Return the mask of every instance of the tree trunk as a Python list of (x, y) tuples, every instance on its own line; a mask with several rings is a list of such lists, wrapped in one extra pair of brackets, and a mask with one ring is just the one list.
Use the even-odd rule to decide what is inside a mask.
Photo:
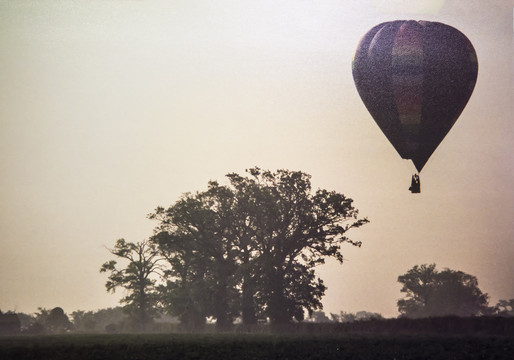
[(270, 295), (268, 307), (268, 314), (270, 318), (271, 324), (274, 327), (286, 324), (288, 324), (290, 320), (287, 309), (287, 303), (286, 298), (284, 292), (284, 287), (283, 283), (284, 275), (279, 271), (273, 271), (268, 278), (268, 282), (270, 291)]
[(215, 296), (218, 298), (215, 301), (215, 306), (216, 328), (219, 331), (226, 331), (230, 329), (232, 325), (232, 322), (228, 313), (228, 306), (226, 296), (226, 289), (220, 289)]
[(134, 325), (139, 329), (137, 330), (146, 330), (147, 325), (149, 318), (148, 320), (147, 309), (147, 303), (146, 294), (145, 290), (144, 285), (141, 285), (139, 290), (140, 296), (140, 305), (138, 317), (138, 323)]
[(257, 324), (256, 308), (254, 303), (255, 287), (255, 283), (252, 277), (252, 269), (254, 272), (253, 276), (258, 276), (255, 266), (250, 266), (250, 250), (245, 247), (243, 255), (243, 267), (244, 265), (242, 288), (242, 302), (241, 306), (242, 316), (242, 320), (244, 325), (253, 325)]
[(224, 331), (229, 330), (232, 326), (232, 320), (230, 314), (229, 296), (228, 281), (228, 275), (225, 270), (218, 273), (218, 281), (217, 288), (214, 294), (214, 315), (216, 318), (216, 329), (220, 331)]
[(254, 288), (253, 281), (250, 274), (246, 273), (243, 278), (242, 289), (242, 319), (244, 325), (253, 325), (257, 323), (256, 309), (254, 303)]

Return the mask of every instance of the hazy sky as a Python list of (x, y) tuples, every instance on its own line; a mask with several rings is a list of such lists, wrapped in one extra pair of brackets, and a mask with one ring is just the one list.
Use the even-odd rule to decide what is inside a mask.
[[(145, 217), (159, 205), (170, 206), (185, 192), (205, 189), (210, 179), (226, 183), (223, 175), (253, 167), (298, 170), (311, 174), (313, 186), (345, 193), (371, 222), (350, 235), (363, 243), (362, 248), (345, 247), (345, 265), (330, 262), (318, 270), (329, 288), (323, 301), (327, 312), (368, 310), (388, 316), (397, 316), (396, 300), (402, 296), (396, 278), (414, 265), (431, 262), (477, 276), (480, 288), (491, 295), (491, 304), (514, 297), (514, 158), (514, 126), (512, 110), (513, 4), (511, 0), (384, 1), (370, 0), (304, 1), (197, 0), (171, 1), (120, 0), (50, 1), (0, 0), (0, 309), (33, 312), (39, 307), (63, 307), (66, 312), (115, 306), (123, 292), (112, 295), (105, 292), (106, 275), (98, 273), (102, 263), (112, 258), (107, 250), (119, 237), (135, 242), (151, 236), (155, 224)], [(467, 35), (475, 47), (479, 62), (478, 82), (466, 109), (421, 173), (422, 194), (414, 195), (407, 191), (414, 168), (410, 161), (402, 160), (373, 121), (357, 94), (350, 71), (353, 53), (361, 36), (377, 23), (399, 19), (439, 21), (454, 26)]]

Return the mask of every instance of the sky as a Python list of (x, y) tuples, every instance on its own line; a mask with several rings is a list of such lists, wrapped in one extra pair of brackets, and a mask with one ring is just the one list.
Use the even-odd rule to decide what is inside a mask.
[[(352, 239), (362, 241), (362, 247), (343, 246), (344, 265), (331, 260), (317, 270), (328, 287), (323, 303), (326, 313), (373, 311), (388, 317), (398, 316), (396, 301), (402, 297), (397, 277), (418, 264), (433, 263), (476, 276), (481, 290), (489, 294), (492, 306), (500, 299), (514, 298), (514, 162), (510, 153), (514, 145), (513, 98), (513, 2), (509, 0), (408, 0), (283, 1), (201, 0), (194, 1), (106, 0), (0, 0), (0, 309), (31, 313), (39, 308), (61, 307), (68, 313), (116, 306), (124, 291), (108, 294), (105, 290), (106, 275), (98, 273), (101, 264), (112, 258), (107, 249), (120, 237), (135, 243), (149, 237), (156, 224), (145, 217), (158, 206), (171, 206), (183, 193), (205, 190), (210, 179), (226, 184), (225, 174), (252, 168), (301, 170), (311, 175), (313, 187), (338, 191), (353, 199), (356, 207), (371, 222), (349, 234)], [(421, 172), (422, 194), (412, 194), (408, 191), (414, 166), (399, 156), (376, 125), (360, 99), (352, 80), (351, 61), (359, 40), (374, 24), (399, 19), (439, 21), (457, 28), (471, 40), (478, 55), (479, 71), (476, 88), (461, 116)]]

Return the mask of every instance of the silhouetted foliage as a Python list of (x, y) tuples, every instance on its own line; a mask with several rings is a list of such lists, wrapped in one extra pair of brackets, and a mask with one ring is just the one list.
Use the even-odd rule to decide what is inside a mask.
[(61, 307), (56, 307), (50, 310), (40, 307), (39, 307), (37, 312), (31, 315), (24, 314), (20, 314), (23, 331), (24, 333), (36, 335), (36, 334), (51, 333), (62, 333), (70, 331), (74, 329), (73, 325)]
[(84, 311), (80, 310), (74, 311), (71, 315), (74, 327), (74, 331), (79, 332), (102, 332), (106, 331), (107, 326), (110, 326), (118, 331), (125, 330), (130, 330), (127, 314), (123, 310), (120, 306), (113, 308), (108, 308), (95, 311)]
[(365, 311), (360, 311), (353, 313), (345, 312), (341, 311), (339, 315), (331, 313), (331, 317), (333, 321), (344, 323), (349, 323), (357, 321), (380, 320), (384, 319), (382, 315), (378, 313), (376, 313)]
[(34, 322), (29, 325), (29, 326), (25, 331), (26, 334), (33, 335), (38, 335), (43, 334), (47, 331), (46, 330), (43, 324), (39, 322)]
[(322, 308), (321, 300), (326, 288), (314, 270), (315, 266), (324, 263), (326, 257), (333, 257), (342, 262), (341, 245), (345, 243), (360, 246), (360, 242), (350, 240), (346, 235), (347, 231), (367, 223), (368, 219), (357, 219), (358, 211), (352, 205), (352, 200), (339, 193), (319, 190), (312, 194), (309, 175), (296, 171), (280, 170), (272, 172), (254, 168), (247, 171), (250, 176), (229, 174), (230, 186), (222, 186), (213, 181), (209, 182), (208, 191), (185, 195), (167, 210), (160, 207), (148, 217), (160, 221), (152, 240), (171, 267), (166, 273), (167, 279), (165, 302), (171, 312), (185, 321), (189, 316), (201, 318), (211, 316), (215, 318), (219, 328), (224, 329), (231, 325), (234, 318), (240, 311), (244, 324), (255, 324), (258, 317), (268, 316), (273, 324), (284, 324), (292, 319), (303, 320), (305, 309), (310, 315), (314, 310)]
[(496, 314), (500, 316), (510, 317), (514, 317), (514, 299), (509, 299), (511, 300), (499, 300), (499, 301), (496, 306)]
[(158, 246), (161, 254), (169, 264), (169, 268), (165, 273), (168, 281), (163, 292), (164, 302), (171, 314), (178, 316), (186, 327), (193, 329), (203, 326), (206, 316), (214, 316), (218, 328), (222, 330), (228, 329), (237, 315), (237, 303), (238, 293), (236, 289), (237, 280), (236, 276), (237, 266), (238, 245), (230, 232), (233, 225), (232, 209), (233, 195), (227, 188), (219, 186), (216, 182), (211, 182), (207, 191), (194, 194), (186, 194), (167, 210), (160, 208), (150, 217), (160, 220), (159, 232), (152, 239)]
[(325, 312), (321, 310), (316, 310), (318, 311), (313, 311), (313, 312), (309, 319), (306, 320), (309, 322), (320, 323), (324, 323), (333, 322), (333, 319), (329, 318), (325, 313)]
[(106, 289), (114, 293), (116, 288), (121, 287), (128, 291), (128, 295), (123, 298), (120, 302), (125, 304), (124, 309), (133, 321), (133, 326), (138, 329), (143, 330), (152, 322), (153, 318), (157, 312), (157, 306), (158, 296), (156, 292), (156, 280), (151, 275), (158, 274), (160, 269), (159, 264), (160, 259), (155, 245), (145, 240), (141, 242), (135, 243), (127, 242), (123, 239), (118, 239), (114, 248), (108, 250), (114, 255), (128, 262), (127, 266), (121, 269), (116, 267), (117, 263), (115, 259), (107, 262), (102, 265), (100, 272), (109, 272), (108, 280), (106, 283)]
[(33, 315), (31, 315), (24, 313), (17, 313), (20, 322), (21, 330), (22, 332), (27, 330), (31, 325), (31, 324), (35, 322), (35, 319)]
[(34, 313), (35, 322), (37, 322), (43, 324), (45, 323), (50, 313), (50, 310), (46, 309), (47, 308), (38, 307), (38, 312)]
[(514, 318), (506, 317), (488, 316), (468, 317), (446, 316), (444, 317), (434, 317), (414, 319), (402, 317), (394, 319), (364, 319), (345, 322), (318, 323), (306, 322), (289, 324), (288, 328), (288, 332), (292, 333), (331, 334), (350, 334), (354, 333), (383, 334), (427, 335), (431, 334), (439, 336), (442, 335), (491, 335), (508, 336), (512, 337), (514, 334)]
[(315, 310), (322, 308), (321, 299), (326, 289), (324, 282), (315, 274), (314, 267), (324, 263), (326, 257), (333, 257), (342, 262), (341, 244), (347, 243), (357, 246), (362, 245), (348, 238), (345, 234), (350, 228), (358, 228), (369, 221), (365, 219), (358, 219), (358, 210), (353, 207), (352, 200), (339, 193), (319, 189), (313, 193), (311, 188), (310, 175), (297, 171), (280, 170), (272, 172), (254, 168), (247, 171), (251, 176), (243, 177), (236, 174), (228, 174), (232, 186), (240, 194), (238, 198), (246, 201), (248, 228), (253, 231), (250, 247), (254, 263), (250, 268), (252, 275), (257, 276), (256, 295), (259, 304), (264, 304), (266, 312), (272, 323), (281, 324), (289, 322), (292, 318), (301, 321), (305, 310), (310, 314)]
[(44, 325), (47, 332), (56, 333), (62, 333), (68, 331), (72, 329), (72, 324), (69, 320), (68, 316), (65, 314), (63, 308), (57, 307), (51, 310), (45, 320)]
[(401, 292), (406, 293), (406, 298), (397, 301), (398, 309), (402, 316), (414, 318), (420, 318), (434, 316), (444, 316), (448, 315), (467, 316), (481, 315), (489, 313), (488, 302), (488, 295), (482, 293), (478, 286), (477, 278), (461, 271), (446, 269), (437, 272), (435, 263), (430, 265), (425, 264), (420, 266), (416, 265), (405, 274), (398, 277), (398, 281), (403, 285)]
[(93, 315), (93, 312), (91, 311), (86, 312), (81, 310), (78, 310), (71, 313), (71, 315), (74, 326), (75, 331), (82, 332), (91, 332), (96, 330), (97, 325)]
[(12, 312), (2, 313), (0, 310), (0, 335), (16, 335), (20, 333), (21, 327), (20, 321), (18, 315)]
[(39, 306), (38, 311), (32, 315), (33, 320), (30, 324), (26, 330), (27, 333), (36, 335), (37, 334), (41, 334), (47, 332), (46, 325), (45, 327), (46, 321), (50, 313), (50, 310), (40, 307)]
[(167, 262), (169, 266), (164, 272), (166, 280), (166, 285), (159, 286), (160, 299), (165, 310), (170, 314), (179, 317), (183, 329), (190, 331), (200, 330), (205, 325), (205, 321), (207, 314), (207, 303), (209, 300), (209, 292), (206, 285), (207, 273), (207, 268), (204, 262), (205, 258), (197, 255), (193, 239), (188, 234), (180, 234), (178, 231), (172, 234), (162, 232), (152, 238), (153, 241), (159, 245), (160, 253)]

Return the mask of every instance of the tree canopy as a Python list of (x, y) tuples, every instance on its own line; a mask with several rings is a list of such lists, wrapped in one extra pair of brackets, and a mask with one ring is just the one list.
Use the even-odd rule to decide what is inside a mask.
[(45, 328), (49, 331), (55, 333), (59, 333), (64, 332), (72, 328), (72, 324), (69, 320), (68, 316), (64, 312), (64, 310), (60, 307), (56, 307), (49, 312), (45, 322)]
[(131, 317), (134, 321), (134, 325), (138, 328), (145, 328), (151, 321), (156, 312), (157, 300), (158, 300), (155, 285), (157, 280), (151, 275), (158, 274), (160, 268), (159, 263), (160, 259), (155, 245), (146, 240), (135, 243), (128, 242), (123, 239), (118, 239), (113, 249), (108, 250), (117, 257), (126, 261), (127, 265), (122, 268), (117, 267), (117, 260), (111, 260), (103, 264), (100, 269), (100, 272), (109, 272), (109, 276), (105, 286), (108, 291), (115, 292), (116, 288), (121, 287), (126, 289), (129, 293), (120, 301), (125, 304), (124, 309)]
[(484, 314), (489, 312), (488, 303), (488, 295), (483, 293), (478, 287), (478, 282), (476, 277), (460, 271), (451, 270), (447, 268), (441, 271), (438, 271), (435, 264), (425, 264), (421, 265), (416, 265), (405, 274), (398, 277), (398, 281), (403, 285), (401, 292), (405, 293), (405, 298), (398, 300), (398, 309), (402, 316), (414, 318), (420, 318), (424, 317), (453, 315), (462, 316), (471, 316)]
[(312, 191), (309, 175), (299, 171), (279, 170), (275, 172), (267, 171), (256, 167), (248, 170), (246, 177), (234, 173), (226, 175), (231, 183), (225, 187), (214, 181), (210, 181), (205, 192), (188, 193), (167, 209), (160, 207), (148, 217), (159, 222), (152, 240), (170, 266), (166, 273), (169, 308), (178, 316), (191, 312), (203, 316), (213, 316), (221, 328), (231, 324), (234, 317), (241, 313), (244, 324), (256, 323), (258, 317), (269, 317), (273, 323), (279, 324), (288, 322), (293, 318), (302, 320), (305, 309), (310, 315), (314, 310), (322, 308), (321, 299), (326, 289), (324, 282), (315, 274), (315, 266), (323, 263), (328, 256), (343, 262), (341, 247), (345, 242), (360, 247), (360, 242), (351, 240), (346, 234), (348, 230), (360, 227), (369, 221), (364, 218), (358, 218), (358, 211), (353, 205), (353, 200), (333, 191), (322, 190)]
[(503, 316), (514, 317), (514, 299), (505, 300), (501, 299), (497, 304), (495, 308), (497, 314), (501, 316)]

